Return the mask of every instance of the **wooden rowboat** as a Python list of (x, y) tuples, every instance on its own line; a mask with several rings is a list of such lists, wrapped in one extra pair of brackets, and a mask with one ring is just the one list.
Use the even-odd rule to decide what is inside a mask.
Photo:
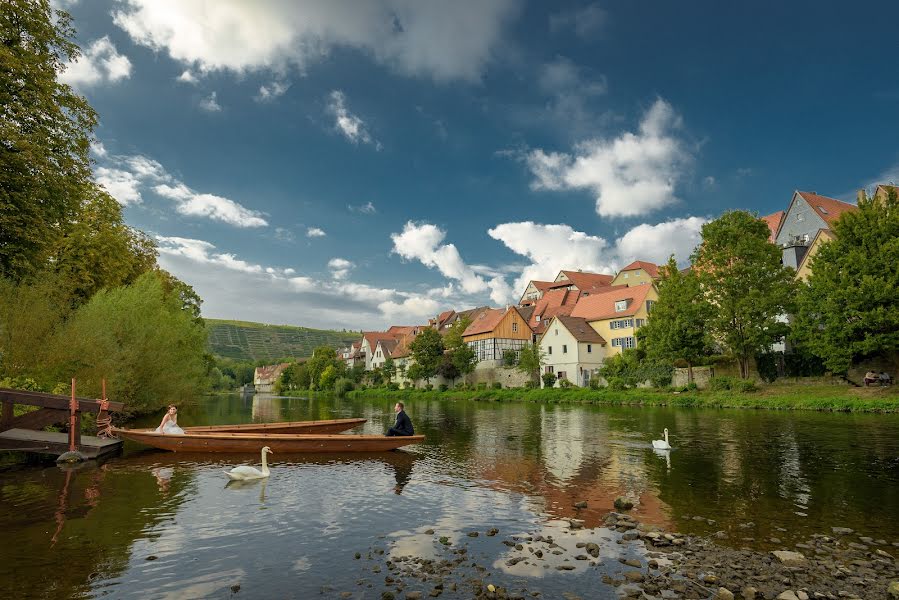
[(295, 434), (301, 433), (306, 434), (327, 434), (338, 433), (359, 426), (367, 421), (363, 418), (344, 419), (311, 421), (260, 423), (225, 425), (205, 426), (183, 427), (184, 431), (189, 434), (228, 433), (264, 433)]
[(113, 428), (113, 432), (116, 436), (165, 450), (181, 452), (258, 453), (263, 446), (267, 446), (276, 453), (378, 452), (389, 451), (406, 445), (420, 443), (426, 438), (422, 435), (408, 436), (355, 435), (238, 433), (229, 432), (175, 435), (164, 435), (151, 429), (137, 430)]

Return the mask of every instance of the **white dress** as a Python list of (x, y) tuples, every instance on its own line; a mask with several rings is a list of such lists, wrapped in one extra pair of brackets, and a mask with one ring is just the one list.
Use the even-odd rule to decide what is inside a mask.
[(177, 417), (169, 419), (164, 426), (157, 427), (155, 431), (157, 433), (162, 433), (168, 435), (183, 435), (185, 434), (184, 430), (177, 425)]

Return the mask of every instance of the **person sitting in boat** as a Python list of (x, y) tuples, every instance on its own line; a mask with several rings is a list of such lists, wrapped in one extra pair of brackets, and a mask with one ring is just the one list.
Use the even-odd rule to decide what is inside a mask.
[(410, 436), (414, 435), (414, 429), (410, 419), (404, 410), (404, 404), (401, 402), (397, 402), (394, 408), (396, 415), (396, 421), (393, 427), (389, 429), (386, 435), (389, 436)]
[(159, 426), (155, 431), (157, 433), (172, 435), (184, 435), (185, 431), (177, 425), (177, 409), (174, 405), (170, 405)]

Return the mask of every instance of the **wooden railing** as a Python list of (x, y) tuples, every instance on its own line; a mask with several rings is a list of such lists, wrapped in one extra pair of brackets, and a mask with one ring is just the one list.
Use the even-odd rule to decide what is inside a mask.
[[(3, 405), (0, 409), (0, 431), (16, 428), (21, 429), (40, 430), (47, 426), (62, 423), (69, 423), (75, 446), (80, 444), (81, 430), (80, 416), (82, 412), (99, 413), (102, 407), (100, 400), (75, 396), (75, 405), (74, 416), (72, 409), (72, 398), (67, 396), (37, 392), (0, 388), (0, 401)], [(14, 417), (14, 404), (40, 407), (38, 410)], [(108, 401), (106, 409), (111, 412), (123, 412), (124, 403)]]

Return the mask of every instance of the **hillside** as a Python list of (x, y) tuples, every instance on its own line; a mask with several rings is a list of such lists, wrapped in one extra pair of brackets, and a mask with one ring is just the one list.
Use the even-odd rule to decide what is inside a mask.
[(240, 360), (270, 360), (286, 357), (294, 357), (298, 358), (311, 356), (313, 349), (319, 346), (326, 345), (336, 348), (342, 347), (359, 339), (359, 334), (355, 332), (343, 332), (282, 325), (271, 325), (251, 322), (209, 319), (205, 319), (208, 333), (208, 348), (211, 353), (218, 356)]

